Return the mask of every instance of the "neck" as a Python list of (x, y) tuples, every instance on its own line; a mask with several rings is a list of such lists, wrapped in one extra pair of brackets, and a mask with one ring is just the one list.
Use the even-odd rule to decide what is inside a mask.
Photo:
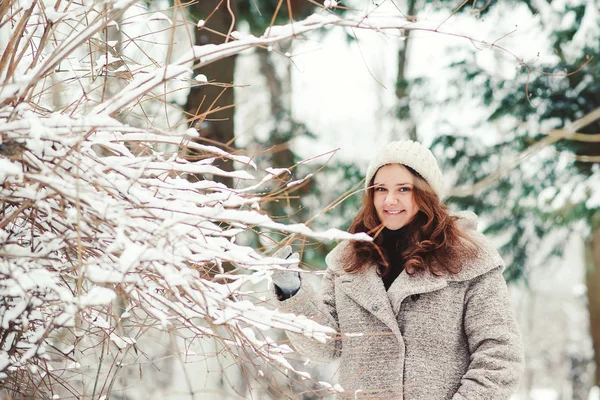
[(385, 228), (383, 229), (382, 233), (384, 237), (396, 237), (401, 236), (410, 229), (407, 227), (411, 224), (407, 224), (398, 229), (394, 230), (389, 230), (391, 229)]
[(396, 238), (404, 236), (415, 228), (417, 224), (416, 222), (417, 218), (415, 217), (405, 225), (400, 228), (395, 230), (391, 230), (387, 228), (384, 228), (382, 232), (384, 238)]

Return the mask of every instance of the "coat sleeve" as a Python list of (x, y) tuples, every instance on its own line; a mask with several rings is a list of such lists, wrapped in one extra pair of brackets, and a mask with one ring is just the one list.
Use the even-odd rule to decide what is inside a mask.
[(467, 339), (470, 352), (470, 362), (467, 372), (463, 375), (458, 390), (451, 400), (507, 400), (517, 389), (524, 367), (524, 358), (520, 334), (512, 310), (505, 281), (501, 273), (501, 268), (497, 268), (474, 279), (471, 283), (465, 297), (464, 330)]
[[(302, 280), (301, 286), (297, 293), (288, 299), (281, 301), (277, 301), (281, 311), (304, 315), (310, 319), (320, 324), (331, 328), (339, 333), (339, 327), (335, 301), (334, 275), (329, 272), (322, 278), (321, 293), (317, 293), (307, 281), (306, 278)], [(342, 343), (339, 334), (329, 339), (325, 344), (297, 333), (287, 332), (288, 336), (297, 351), (314, 361), (321, 362), (330, 362), (340, 357), (341, 353)]]

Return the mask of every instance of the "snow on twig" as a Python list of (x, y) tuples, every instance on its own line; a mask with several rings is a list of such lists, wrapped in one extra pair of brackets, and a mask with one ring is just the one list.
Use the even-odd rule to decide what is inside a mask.
[[(126, 365), (130, 351), (143, 351), (143, 340), (149, 329), (168, 331), (184, 329), (192, 336), (220, 340), (236, 358), (248, 353), (285, 369), (295, 370), (283, 356), (292, 350), (257, 333), (273, 328), (299, 333), (324, 343), (336, 333), (306, 318), (282, 313), (257, 301), (254, 286), (269, 279), (270, 270), (283, 260), (264, 257), (252, 247), (235, 242), (239, 233), (266, 230), (332, 240), (371, 239), (364, 235), (352, 235), (338, 230), (314, 231), (303, 224), (286, 225), (274, 221), (260, 209), (262, 197), (270, 193), (266, 185), (287, 169), (260, 171), (250, 158), (195, 141), (199, 135), (194, 131), (165, 130), (155, 126), (141, 127), (125, 121), (120, 112), (138, 103), (164, 82), (189, 74), (192, 59), (203, 65), (260, 44), (287, 38), (243, 38), (215, 47), (195, 47), (175, 63), (151, 69), (134, 66), (134, 61), (111, 55), (111, 62), (130, 63), (131, 82), (117, 92), (104, 91), (98, 96), (98, 81), (107, 76), (108, 63), (84, 63), (88, 59), (98, 60), (96, 47), (110, 48), (95, 34), (117, 24), (115, 20), (135, 2), (127, 0), (51, 10), (41, 2), (30, 3), (31, 13), (24, 9), (1, 17), (0, 24), (15, 30), (20, 17), (31, 29), (21, 42), (15, 41), (15, 52), (26, 55), (1, 72), (0, 99), (0, 360), (0, 385), (20, 391), (22, 381), (54, 383), (68, 380), (62, 374), (86, 367), (84, 349), (97, 348), (102, 357), (115, 347), (114, 364)], [(57, 89), (50, 84), (55, 81), (65, 85), (65, 99), (80, 89), (82, 93), (65, 106), (48, 94)], [(215, 180), (219, 175), (251, 182), (243, 188), (231, 188)], [(212, 164), (216, 158), (229, 158), (242, 167), (228, 172)], [(187, 150), (200, 155), (192, 160), (185, 157)], [(46, 40), (45, 31), (53, 31), (53, 41)]]
[[(165, 129), (154, 123), (143, 124), (128, 117), (132, 110), (153, 102), (170, 103), (167, 94), (175, 83), (189, 85), (207, 84), (210, 77), (191, 78), (195, 70), (256, 47), (266, 48), (331, 26), (382, 31), (422, 30), (462, 37), (472, 42), (487, 44), (450, 29), (440, 31), (438, 21), (409, 21), (400, 16), (320, 13), (291, 24), (270, 27), (262, 36), (244, 35), (232, 31), (228, 42), (218, 45), (191, 46), (177, 55), (143, 65), (133, 57), (120, 54), (126, 46), (109, 41), (107, 31), (132, 29), (120, 19), (136, 1), (128, 0), (49, 6), (45, 3), (7, 0), (16, 12), (0, 16), (0, 27), (8, 31), (16, 57), (1, 55), (8, 62), (0, 66), (0, 257), (0, 378), (6, 382), (27, 372), (34, 381), (81, 367), (81, 345), (114, 347), (123, 354), (115, 357), (115, 363), (127, 363), (126, 353), (141, 350), (147, 329), (168, 331), (184, 329), (196, 338), (214, 338), (237, 358), (246, 353), (310, 378), (293, 367), (283, 356), (293, 351), (287, 345), (276, 343), (262, 333), (273, 328), (298, 333), (322, 342), (332, 339), (337, 333), (304, 317), (281, 313), (267, 306), (254, 290), (255, 284), (268, 282), (270, 271), (286, 261), (263, 257), (258, 251), (235, 240), (242, 233), (265, 231), (301, 235), (328, 240), (371, 240), (367, 235), (352, 235), (338, 230), (314, 231), (305, 224), (282, 225), (261, 210), (263, 197), (270, 195), (268, 184), (282, 177), (289, 178), (289, 168), (260, 170), (251, 158), (205, 143), (196, 129)], [(164, 23), (174, 27), (176, 19), (162, 14), (155, 18), (143, 16), (145, 23)], [(213, 164), (218, 157), (230, 159), (240, 168), (229, 172)], [(229, 187), (217, 181), (220, 175), (245, 182), (239, 187)], [(290, 188), (303, 183), (308, 177), (282, 185)], [(130, 45), (141, 46), (133, 35), (125, 41)], [(139, 38), (156, 32), (139, 32)]]

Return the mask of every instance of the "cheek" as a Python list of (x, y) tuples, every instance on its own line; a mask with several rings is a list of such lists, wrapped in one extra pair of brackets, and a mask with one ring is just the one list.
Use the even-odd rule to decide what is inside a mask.
[(419, 210), (419, 208), (417, 204), (416, 203), (412, 197), (410, 200), (410, 207), (413, 212), (414, 213), (416, 214)]
[(373, 198), (373, 203), (376, 210), (379, 211), (382, 207), (383, 201), (383, 197), (380, 195), (375, 194)]

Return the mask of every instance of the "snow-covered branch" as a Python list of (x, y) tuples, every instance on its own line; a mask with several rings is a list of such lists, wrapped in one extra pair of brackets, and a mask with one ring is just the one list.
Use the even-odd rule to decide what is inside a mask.
[[(237, 235), (246, 231), (290, 233), (331, 240), (370, 239), (365, 235), (353, 235), (333, 229), (317, 233), (303, 224), (285, 225), (274, 221), (260, 209), (263, 196), (270, 194), (268, 184), (278, 177), (279, 171), (260, 171), (250, 158), (195, 141), (199, 135), (194, 129), (167, 130), (156, 127), (140, 127), (117, 118), (123, 109), (139, 103), (157, 87), (187, 73), (193, 59), (201, 64), (236, 54), (247, 48), (292, 37), (285, 32), (275, 37), (250, 38), (213, 47), (196, 47), (172, 65), (143, 69), (123, 56), (118, 62), (130, 63), (131, 82), (115, 94), (96, 82), (109, 76), (105, 64), (85, 61), (107, 58), (110, 45), (97, 34), (119, 24), (117, 19), (133, 4), (132, 0), (79, 5), (69, 3), (52, 10), (44, 3), (11, 1), (14, 10), (1, 16), (2, 37), (11, 38), (1, 57), (14, 60), (1, 70), (0, 113), (0, 382), (15, 393), (46, 387), (49, 394), (59, 380), (76, 397), (83, 397), (87, 389), (98, 395), (106, 394), (112, 385), (93, 384), (93, 388), (75, 388), (67, 377), (69, 371), (84, 369), (80, 361), (88, 348), (97, 348), (103, 358), (107, 348), (115, 348), (114, 363), (126, 363), (128, 353), (143, 350), (139, 343), (150, 329), (169, 331), (184, 329), (193, 337), (218, 339), (236, 357), (246, 353), (287, 370), (294, 369), (282, 355), (292, 350), (258, 334), (272, 328), (300, 333), (319, 341), (329, 340), (336, 333), (303, 317), (281, 313), (259, 302), (253, 289), (260, 281), (268, 281), (273, 266), (287, 261), (264, 256), (254, 249), (236, 242)], [(67, 94), (82, 93), (66, 105), (51, 97), (58, 84)], [(242, 168), (227, 172), (212, 164), (216, 158), (230, 158)], [(239, 188), (228, 187), (214, 180), (221, 175), (249, 183)], [(307, 32), (320, 26), (315, 21), (304, 23)], [(192, 160), (184, 156), (191, 150), (200, 155)], [(104, 54), (95, 49), (104, 46)]]

